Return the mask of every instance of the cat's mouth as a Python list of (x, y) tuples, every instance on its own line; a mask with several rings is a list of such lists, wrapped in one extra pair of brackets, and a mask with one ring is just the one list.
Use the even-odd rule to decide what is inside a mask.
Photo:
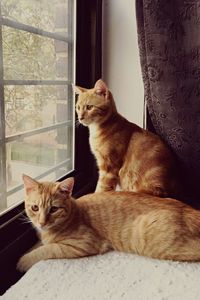
[(79, 123), (85, 126), (87, 126), (91, 124), (91, 121), (84, 119), (79, 119)]
[(37, 230), (41, 232), (42, 231), (44, 231), (48, 230), (51, 226), (49, 225), (45, 225), (41, 226), (40, 224), (36, 224), (35, 226)]

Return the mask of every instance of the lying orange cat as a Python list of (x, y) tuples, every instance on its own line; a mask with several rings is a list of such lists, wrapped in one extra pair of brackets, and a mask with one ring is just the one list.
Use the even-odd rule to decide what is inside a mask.
[(200, 212), (174, 199), (161, 199), (157, 197), (145, 194), (139, 194), (131, 192), (108, 192), (96, 193), (84, 196), (75, 201), (71, 196), (74, 181), (72, 177), (60, 183), (56, 183), (46, 182), (40, 183), (25, 175), (23, 176), (26, 192), (25, 207), (27, 215), (38, 230), (40, 234), (43, 245), (36, 249), (22, 256), (18, 263), (17, 268), (21, 271), (26, 271), (34, 264), (41, 260), (60, 258), (75, 258), (105, 253), (110, 250), (115, 250), (143, 255), (154, 258), (184, 261), (196, 261), (200, 260)]
[(76, 86), (74, 88), (75, 92), (79, 94), (76, 106), (77, 115), (80, 123), (89, 127), (90, 137), (90, 146), (93, 153), (96, 158), (99, 171), (99, 178), (96, 191), (104, 191), (115, 190), (117, 184), (120, 184), (122, 190), (138, 192), (143, 192), (155, 195), (179, 197), (180, 189), (177, 172), (179, 168), (170, 150), (158, 136), (141, 128), (127, 120), (118, 113), (112, 95), (107, 86), (102, 80), (98, 80), (93, 89), (88, 89)]

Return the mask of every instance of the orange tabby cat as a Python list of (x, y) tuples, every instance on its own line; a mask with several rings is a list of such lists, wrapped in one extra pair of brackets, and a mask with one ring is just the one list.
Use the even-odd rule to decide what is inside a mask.
[(177, 176), (177, 165), (171, 152), (161, 139), (154, 134), (143, 129), (127, 120), (118, 113), (111, 93), (106, 85), (102, 80), (98, 80), (93, 89), (85, 89), (74, 85), (75, 92), (79, 94), (76, 106), (79, 122), (84, 125), (89, 127), (90, 137), (90, 144), (92, 152), (96, 158), (99, 171), (99, 178), (96, 189), (97, 192), (104, 191), (115, 190), (117, 184), (120, 184), (122, 190), (138, 192), (143, 192), (161, 196), (174, 196), (178, 195), (179, 191)]
[(52, 183), (48, 182), (40, 183), (25, 175), (23, 176), (26, 191), (25, 208), (28, 216), (34, 225), (39, 230), (43, 245), (22, 256), (18, 263), (17, 268), (21, 271), (27, 271), (32, 265), (41, 260), (57, 258), (75, 258), (104, 253), (112, 249), (120, 251), (139, 254), (154, 258), (184, 261), (196, 261), (200, 260), (200, 212), (190, 207), (183, 203), (173, 199), (164, 199), (146, 194), (139, 194), (132, 192), (114, 192), (116, 191), (97, 193), (87, 195), (75, 200), (71, 197), (74, 179), (70, 178), (60, 183)]

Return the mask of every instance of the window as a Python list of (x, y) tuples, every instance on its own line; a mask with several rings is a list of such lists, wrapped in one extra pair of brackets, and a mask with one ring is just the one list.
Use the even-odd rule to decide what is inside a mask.
[[(0, 25), (0, 160), (0, 236), (1, 243), (0, 250), (0, 295), (2, 295), (8, 287), (16, 282), (22, 276), (16, 270), (16, 263), (20, 256), (36, 243), (37, 237), (33, 228), (29, 223), (24, 222), (24, 205), (19, 203), (24, 197), (22, 188), (21, 174), (15, 176), (7, 162), (23, 167), (22, 172), (39, 179), (60, 180), (68, 176), (75, 176), (74, 196), (78, 197), (95, 189), (97, 177), (95, 162), (91, 153), (88, 141), (88, 128), (81, 126), (74, 128), (75, 121), (72, 116), (74, 115), (71, 81), (81, 86), (90, 87), (101, 77), (101, 28), (102, 24), (101, 13), (102, 0), (96, 0), (22, 0), (1, 0)], [(7, 186), (6, 181), (11, 175), (15, 182)], [(31, 168), (37, 169), (39, 173), (31, 173)], [(5, 57), (5, 50), (8, 46), (13, 47), (7, 50), (7, 57)], [(10, 120), (8, 125), (8, 111)], [(77, 77), (74, 81), (74, 72)], [(76, 28), (76, 40), (74, 33)], [(73, 169), (73, 174), (69, 171)], [(6, 155), (8, 159), (6, 164)]]
[(74, 56), (74, 43), (75, 39), (74, 30), (74, 5), (75, 1), (71, 0), (2, 0), (0, 11), (0, 107), (0, 215), (19, 204), (23, 199), (22, 172), (37, 179), (48, 180), (57, 180), (74, 169), (74, 125), (73, 95), (71, 85), (74, 80), (75, 61)]

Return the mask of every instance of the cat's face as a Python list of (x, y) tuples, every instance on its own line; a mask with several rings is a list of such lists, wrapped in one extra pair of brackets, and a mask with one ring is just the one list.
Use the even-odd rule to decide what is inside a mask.
[(70, 203), (71, 193), (73, 186), (73, 181), (72, 177), (60, 183), (54, 183), (48, 182), (40, 183), (36, 181), (28, 176), (24, 175), (23, 177), (26, 193), (25, 204), (25, 208), (27, 215), (35, 227), (39, 230), (47, 230), (54, 227), (58, 226), (67, 220), (70, 214)]
[(102, 80), (98, 80), (95, 85), (93, 89), (87, 89), (79, 87), (74, 87), (75, 92), (79, 94), (77, 103), (76, 104), (76, 110), (78, 117), (79, 122), (84, 125), (88, 126), (91, 124), (99, 124), (105, 121), (115, 108), (112, 98), (108, 89), (104, 82)]

